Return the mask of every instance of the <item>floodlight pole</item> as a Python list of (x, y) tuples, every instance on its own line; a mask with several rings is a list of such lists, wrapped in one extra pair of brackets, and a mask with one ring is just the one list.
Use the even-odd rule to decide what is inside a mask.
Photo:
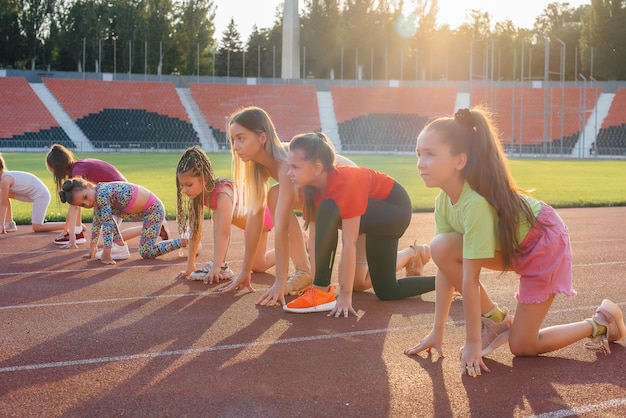
[(585, 143), (585, 135), (586, 119), (585, 114), (586, 116), (586, 88), (587, 78), (581, 73), (579, 73), (579, 77), (583, 80), (583, 108), (582, 117), (583, 121), (582, 126), (582, 147), (579, 148), (579, 157), (582, 158), (584, 157)]
[(543, 72), (543, 143), (543, 156), (546, 157), (546, 151), (548, 140), (547, 136), (548, 134), (548, 97), (550, 90), (548, 85), (550, 82), (550, 39), (546, 36), (543, 37), (544, 47)]
[[(595, 105), (594, 110), (594, 137), (593, 135), (594, 142), (597, 142), (597, 137), (599, 132), (598, 129), (598, 109), (597, 105), (598, 97), (598, 89), (597, 80), (592, 76), (590, 76), (590, 80), (594, 83), (594, 90), (595, 94), (594, 101)], [(597, 151), (595, 154), (595, 158), (597, 158)], [(596, 150), (597, 148), (597, 143), (596, 145)]]
[(565, 84), (564, 86), (565, 78), (565, 63), (566, 45), (561, 39), (557, 38), (556, 39), (561, 45), (561, 67), (560, 71), (561, 75), (560, 79), (561, 83), (561, 99), (560, 136), (560, 154), (562, 158), (563, 156), (564, 127), (565, 111)]

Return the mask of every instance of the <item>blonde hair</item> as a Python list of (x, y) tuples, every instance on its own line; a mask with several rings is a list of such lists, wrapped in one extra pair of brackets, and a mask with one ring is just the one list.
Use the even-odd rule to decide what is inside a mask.
[(440, 117), (425, 126), (420, 136), (427, 132), (437, 132), (441, 141), (450, 146), (451, 154), (456, 155), (463, 153), (467, 154), (467, 162), (461, 174), (474, 191), (482, 195), (496, 211), (499, 218), (498, 227), (498, 241), (506, 268), (511, 266), (520, 245), (518, 233), (519, 223), (523, 216), (532, 225), (536, 219), (528, 203), (520, 194), (528, 193), (518, 187), (508, 168), (506, 158), (498, 132), (489, 110), (481, 105), (470, 109), (461, 109), (452, 117)]
[(258, 135), (265, 133), (267, 137), (264, 147), (265, 151), (275, 160), (286, 161), (286, 151), (277, 133), (274, 125), (268, 113), (259, 107), (251, 106), (239, 110), (230, 115), (227, 129), (233, 157), (232, 162), (233, 179), (235, 186), (235, 203), (237, 216), (243, 216), (249, 212), (259, 213), (267, 204), (267, 195), (269, 188), (269, 169), (261, 164), (252, 160), (244, 162), (237, 156), (233, 148), (233, 139), (231, 133), (231, 125), (236, 123)]

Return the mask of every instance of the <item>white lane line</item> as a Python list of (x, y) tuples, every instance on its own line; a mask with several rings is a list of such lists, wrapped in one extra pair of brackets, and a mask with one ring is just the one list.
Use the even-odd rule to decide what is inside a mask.
[(213, 292), (200, 292), (196, 293), (175, 294), (167, 295), (159, 295), (151, 296), (131, 297), (100, 299), (95, 299), (79, 301), (56, 302), (46, 303), (28, 304), (20, 305), (0, 306), (0, 310), (22, 309), (31, 308), (53, 307), (60, 306), (67, 306), (89, 304), (122, 302), (144, 300), (175, 298), (188, 297), (207, 296), (213, 294)]
[[(123, 270), (128, 270), (138, 268), (144, 269), (147, 268), (155, 268), (154, 264), (150, 265), (135, 265), (126, 267), (122, 266), (114, 267), (99, 267), (80, 269), (47, 270), (20, 271), (18, 272), (8, 272), (0, 273), (0, 276), (8, 276), (31, 275), (44, 275), (52, 273), (60, 274), (73, 273), (78, 273), (100, 271)], [(186, 263), (183, 261), (176, 263), (157, 264), (158, 267), (169, 267), (176, 266)]]
[(595, 404), (582, 406), (573, 408), (543, 413), (538, 415), (532, 415), (527, 418), (558, 418), (576, 416), (586, 413), (591, 413), (608, 409), (621, 407), (626, 405), (626, 398), (618, 398)]
[(400, 331), (415, 330), (417, 326), (408, 326), (404, 327), (390, 328), (357, 331), (327, 335), (322, 335), (292, 338), (282, 339), (270, 341), (261, 341), (205, 347), (198, 348), (135, 354), (65, 361), (44, 363), (5, 367), (0, 368), (0, 373), (42, 369), (47, 368), (56, 368), (123, 361), (154, 358), (170, 356), (181, 356), (236, 349), (244, 349), (252, 347), (267, 346), (324, 340), (375, 334), (381, 334)]

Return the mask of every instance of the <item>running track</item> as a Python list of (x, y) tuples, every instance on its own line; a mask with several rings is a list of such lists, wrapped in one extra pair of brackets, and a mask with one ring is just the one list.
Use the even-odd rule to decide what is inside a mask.
[[(458, 351), (465, 337), (461, 300), (453, 303), (444, 341), (445, 359), (439, 359), (436, 354), (408, 357), (402, 351), (416, 344), (433, 326), (434, 293), (402, 301), (381, 302), (370, 292), (354, 295), (354, 306), (359, 310), (359, 318), (328, 318), (323, 314), (300, 315), (283, 313), (281, 308), (257, 307), (254, 302), (260, 293), (214, 294), (217, 286), (174, 279), (185, 260), (177, 251), (154, 260), (142, 260), (136, 252), (137, 240), (130, 240), (131, 258), (110, 267), (83, 258), (88, 246), (73, 250), (59, 250), (51, 242), (55, 234), (33, 234), (28, 226), (20, 226), (18, 232), (0, 237), (0, 416), (155, 416), (276, 417), (299, 416), (412, 417), (416, 416), (461, 417), (563, 417), (567, 416), (618, 417), (626, 416), (626, 349), (623, 344), (610, 344), (610, 354), (585, 349), (582, 342), (538, 358), (514, 358), (505, 346), (498, 349), (485, 360), (492, 373), (475, 378), (459, 375)], [(574, 257), (574, 282), (578, 297), (557, 297), (544, 325), (576, 321), (590, 316), (605, 296), (613, 299), (626, 311), (626, 207), (558, 210), (570, 228)], [(482, 280), (496, 301), (513, 309), (517, 277), (486, 272)], [(414, 214), (412, 225), (400, 243), (403, 247), (416, 240), (428, 242), (433, 232), (432, 214)], [(234, 227), (229, 259), (236, 271), (242, 256), (242, 232)], [(259, 292), (268, 287), (274, 278), (269, 274), (256, 274), (252, 281)], [(426, 273), (434, 274), (434, 266), (430, 262)], [(205, 236), (212, 236), (207, 222)]]

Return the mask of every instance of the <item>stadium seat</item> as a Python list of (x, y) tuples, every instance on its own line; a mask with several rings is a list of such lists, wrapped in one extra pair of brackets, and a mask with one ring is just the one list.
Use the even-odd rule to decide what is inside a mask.
[(44, 83), (96, 148), (125, 147), (139, 147), (161, 149), (178, 149), (193, 145), (199, 144), (199, 139), (190, 122), (189, 117), (177, 93), (173, 83), (87, 80), (78, 80), (43, 78)]
[(308, 132), (320, 131), (321, 127), (319, 115), (316, 91), (314, 86), (290, 85), (261, 85), (188, 83), (193, 97), (211, 128), (220, 147), (229, 147), (226, 135), (226, 125), (228, 116), (243, 107), (256, 106), (263, 108), (270, 115), (279, 135), (283, 141), (287, 141), (297, 134)]
[(59, 143), (71, 149), (77, 147), (71, 140), (33, 90), (24, 77), (1, 77), (0, 82), (0, 146), (4, 148), (46, 148), (55, 143)]

